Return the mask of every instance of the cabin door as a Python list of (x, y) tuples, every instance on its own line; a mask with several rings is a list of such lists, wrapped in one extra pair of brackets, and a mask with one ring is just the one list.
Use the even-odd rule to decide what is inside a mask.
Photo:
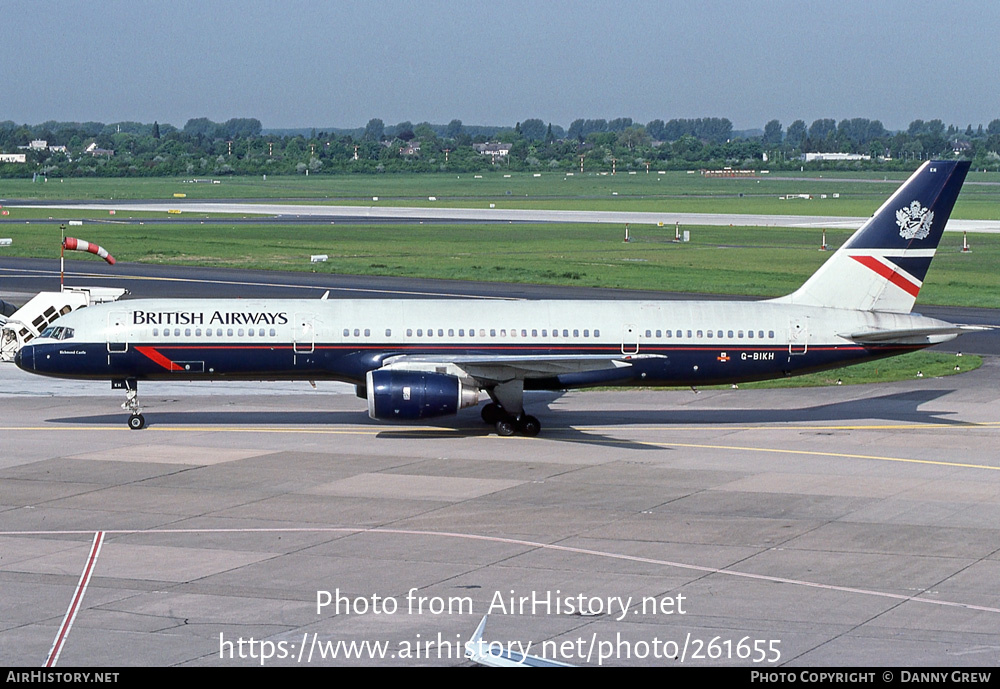
[(622, 332), (622, 343), (621, 350), (623, 355), (633, 355), (638, 354), (639, 350), (638, 330), (634, 324), (624, 324)]
[(808, 320), (805, 316), (801, 318), (791, 318), (789, 324), (789, 355), (805, 355), (808, 349)]
[(123, 311), (114, 311), (108, 315), (108, 323), (106, 331), (107, 349), (109, 355), (116, 353), (124, 353), (128, 351), (129, 341), (129, 312)]

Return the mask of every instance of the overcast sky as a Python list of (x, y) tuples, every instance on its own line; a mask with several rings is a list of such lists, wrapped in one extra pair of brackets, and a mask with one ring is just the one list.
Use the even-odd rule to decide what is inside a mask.
[(986, 124), (1000, 116), (1000, 3), (993, 1), (847, 0), (820, 2), (801, 0), (590, 1), (584, 0), (506, 1), (444, 0), (349, 2), (310, 0), (209, 0), (129, 1), (3, 0), (0, 27), (0, 119), (32, 124), (47, 121), (157, 121), (182, 127), (189, 118), (257, 117), (265, 128), (359, 127), (375, 116), (391, 126), (399, 121), (507, 125), (533, 117), (568, 127), (573, 119), (631, 117), (642, 124), (656, 118), (728, 117), (737, 129), (759, 128), (775, 117), (786, 127), (795, 119), (868, 117), (892, 129), (904, 128), (914, 119), (941, 119), (948, 125)]

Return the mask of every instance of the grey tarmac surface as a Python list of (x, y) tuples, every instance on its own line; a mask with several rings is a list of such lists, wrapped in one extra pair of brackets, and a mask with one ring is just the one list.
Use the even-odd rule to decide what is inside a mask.
[[(466, 665), (458, 650), (492, 606), (485, 640), (533, 644), (528, 651), (590, 665), (897, 666), (990, 666), (1000, 664), (1000, 455), (1000, 360), (990, 357), (981, 369), (965, 375), (884, 385), (791, 390), (635, 391), (528, 395), (527, 404), (544, 424), (539, 438), (500, 438), (488, 432), (473, 409), (434, 425), (398, 426), (373, 423), (347, 386), (324, 384), (146, 384), (140, 389), (149, 428), (127, 431), (120, 395), (103, 384), (48, 380), (0, 366), (0, 664), (39, 667), (62, 638), (57, 666)], [(93, 573), (69, 632), (60, 632), (89, 562)], [(336, 643), (366, 642), (358, 659)], [(317, 596), (341, 596), (317, 612)]]

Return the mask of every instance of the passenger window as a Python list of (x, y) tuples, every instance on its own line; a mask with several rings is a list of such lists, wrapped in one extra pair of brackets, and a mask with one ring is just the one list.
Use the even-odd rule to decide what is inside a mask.
[(360, 335), (360, 330), (357, 328), (355, 328), (354, 331), (354, 337), (359, 337)]
[(521, 336), (523, 337), (527, 337), (527, 333), (526, 329), (522, 329), (521, 332)]
[(712, 333), (714, 332), (710, 330), (708, 331), (707, 332), (707, 336), (708, 338), (712, 338), (714, 333)]
[(412, 329), (407, 329), (406, 332), (406, 336), (408, 337), (412, 337), (413, 333)]
[(344, 328), (343, 331), (343, 336), (346, 337), (344, 338), (349, 337), (349, 330), (348, 328)]
[[(661, 332), (660, 330), (656, 330), (656, 337), (659, 338), (661, 337)], [(585, 333), (586, 335), (586, 330)]]
[(495, 337), (496, 335), (496, 331), (495, 329), (491, 329), (490, 332), (490, 337)]
[(480, 338), (484, 338), (486, 333), (485, 334), (485, 329), (479, 329), (479, 336)]
[(738, 339), (742, 339), (744, 336), (744, 331), (740, 330), (739, 330), (737, 334)]
[(774, 331), (772, 330), (770, 331), (768, 331), (768, 337), (771, 339), (775, 338), (774, 337)]
[(645, 337), (647, 338), (651, 338), (652, 336), (652, 331), (647, 329), (645, 332)]
[(538, 332), (537, 329), (532, 329), (532, 337), (536, 337), (538, 336)]
[(568, 329), (563, 329), (563, 337), (567, 338), (569, 337), (569, 333)]
[[(154, 337), (158, 336), (158, 328), (153, 328), (152, 332), (152, 336)], [(46, 334), (48, 331), (41, 333), (41, 337), (47, 337), (48, 335)]]
[(728, 336), (729, 338), (733, 338), (734, 336), (734, 331), (730, 330), (728, 332)]
[(249, 337), (253, 337), (255, 332), (253, 328), (249, 328), (247, 333)]
[(244, 331), (243, 328), (239, 328), (237, 333), (239, 337), (242, 337), (244, 335)]
[(232, 328), (228, 328), (227, 331), (227, 336), (232, 337), (234, 332)]
[(270, 336), (272, 337), (276, 336), (276, 330), (273, 328), (271, 328), (269, 332)]
[(703, 336), (703, 332), (702, 330), (698, 330), (697, 332), (697, 336), (698, 338), (702, 338)]
[(750, 339), (754, 338), (754, 331), (750, 330), (747, 333), (748, 338), (750, 338)]
[(438, 329), (437, 333), (439, 337), (443, 337), (444, 336), (444, 332), (443, 329)]
[(595, 328), (594, 335), (596, 337), (600, 337), (600, 331), (596, 329)]
[(574, 329), (573, 332), (573, 337), (575, 338), (579, 337), (579, 331), (578, 329)]
[(388, 329), (388, 327), (385, 331), (385, 336), (387, 337), (391, 337), (391, 329)]
[(449, 329), (448, 332), (448, 336), (450, 337), (454, 337), (454, 329)]

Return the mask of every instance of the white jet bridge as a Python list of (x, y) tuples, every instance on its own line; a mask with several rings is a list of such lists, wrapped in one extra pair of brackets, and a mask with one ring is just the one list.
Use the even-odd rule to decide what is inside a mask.
[(13, 361), (15, 353), (25, 344), (41, 334), (50, 324), (61, 316), (81, 308), (100, 303), (116, 301), (129, 293), (127, 289), (98, 287), (66, 287), (60, 292), (41, 292), (8, 317), (4, 323), (0, 318), (0, 361), (5, 362)]

